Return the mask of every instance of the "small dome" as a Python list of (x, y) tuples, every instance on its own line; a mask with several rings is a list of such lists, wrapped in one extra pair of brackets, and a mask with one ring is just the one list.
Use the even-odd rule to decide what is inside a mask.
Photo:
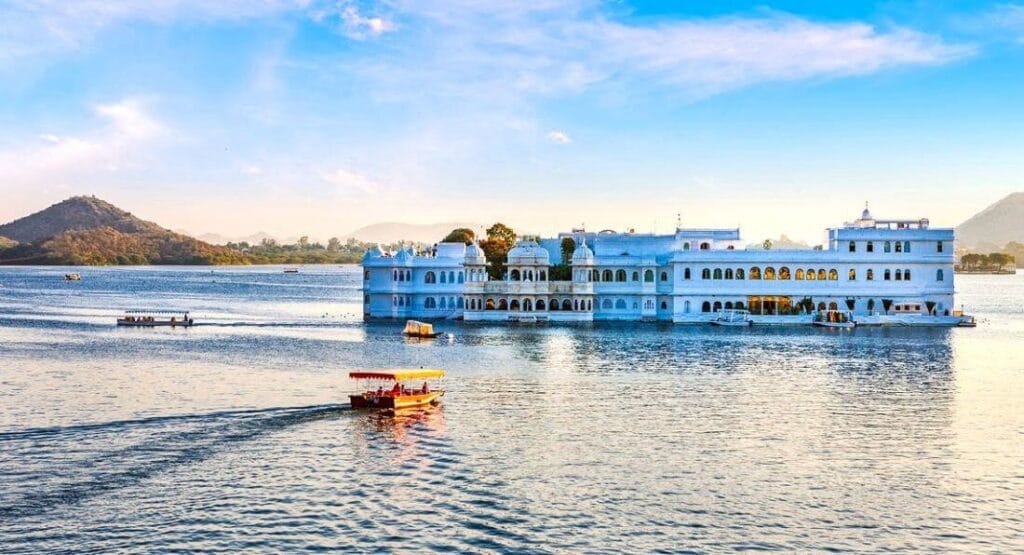
[(586, 264), (592, 264), (594, 260), (594, 253), (586, 244), (585, 239), (574, 251), (571, 259), (573, 265)]
[(364, 261), (372, 259), (382, 258), (384, 255), (383, 251), (379, 244), (368, 250), (364, 253), (363, 259)]
[(508, 264), (534, 264), (549, 265), (549, 253), (535, 241), (531, 240), (518, 242), (514, 248), (510, 250), (507, 256)]
[(861, 219), (864, 220), (869, 220), (873, 219), (873, 218), (869, 210), (867, 203), (865, 203), (865, 207), (863, 211), (862, 210)]
[(406, 261), (415, 255), (411, 248), (408, 249), (404, 248), (400, 248), (394, 257), (396, 261)]
[(475, 243), (467, 246), (465, 250), (465, 258), (467, 263), (476, 264), (485, 264), (486, 262), (485, 256), (482, 250)]

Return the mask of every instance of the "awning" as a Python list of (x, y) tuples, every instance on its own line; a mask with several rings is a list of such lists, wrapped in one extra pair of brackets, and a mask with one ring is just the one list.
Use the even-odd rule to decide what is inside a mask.
[(413, 380), (433, 378), (440, 378), (445, 376), (444, 370), (436, 369), (399, 369), (395, 370), (369, 370), (350, 372), (349, 377), (355, 379), (372, 379), (402, 381), (407, 380)]

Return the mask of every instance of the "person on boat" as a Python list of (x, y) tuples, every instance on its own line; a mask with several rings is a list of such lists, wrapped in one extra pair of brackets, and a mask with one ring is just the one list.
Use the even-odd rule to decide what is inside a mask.
[(380, 398), (381, 397), (384, 395), (383, 388), (382, 386), (379, 386), (377, 391), (376, 393), (376, 397)]
[(421, 393), (424, 394), (425, 394), (429, 393), (429, 387), (427, 382), (424, 382), (422, 387), (421, 389)]
[(401, 396), (402, 392), (401, 384), (397, 383), (396, 383), (394, 387), (392, 388), (391, 393), (393, 397)]

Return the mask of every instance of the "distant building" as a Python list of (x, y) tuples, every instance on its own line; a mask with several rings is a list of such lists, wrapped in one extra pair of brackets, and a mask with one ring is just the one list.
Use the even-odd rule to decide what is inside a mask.
[[(647, 320), (686, 323), (709, 322), (723, 309), (749, 309), (753, 323), (810, 323), (812, 312), (848, 311), (861, 323), (954, 324), (954, 231), (950, 228), (930, 228), (928, 220), (876, 220), (866, 208), (859, 219), (828, 230), (828, 246), (819, 250), (742, 249), (739, 229), (680, 229), (665, 235), (576, 230), (547, 239), (519, 241), (508, 254), (505, 279), (488, 280), (486, 259), (478, 246), (443, 242), (431, 253), (414, 253), (410, 248), (387, 254), (378, 247), (367, 252), (363, 259), (364, 316), (371, 318), (438, 318), (461, 317), (468, 321), (548, 320), (555, 321)], [(570, 261), (571, 281), (551, 281), (551, 265), (562, 263), (561, 241), (568, 236), (576, 245)]]

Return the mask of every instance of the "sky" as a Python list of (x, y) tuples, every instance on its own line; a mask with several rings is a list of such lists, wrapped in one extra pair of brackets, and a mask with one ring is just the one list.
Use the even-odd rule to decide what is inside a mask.
[(95, 195), (171, 229), (238, 237), (260, 231), (283, 236), (332, 237), (372, 223), (503, 222), (524, 233), (548, 234), (574, 227), (670, 232), (679, 218), (686, 227), (740, 227), (751, 242), (781, 235), (820, 243), (826, 227), (855, 219), (867, 201), (876, 217), (929, 217), (933, 225), (953, 226), (1011, 192), (1024, 190), (1024, 4), (977, 2), (678, 2), (562, 0), (431, 0), (331, 1), (309, 0), (76, 0), (0, 0), (0, 221), (9, 221), (76, 194)]

